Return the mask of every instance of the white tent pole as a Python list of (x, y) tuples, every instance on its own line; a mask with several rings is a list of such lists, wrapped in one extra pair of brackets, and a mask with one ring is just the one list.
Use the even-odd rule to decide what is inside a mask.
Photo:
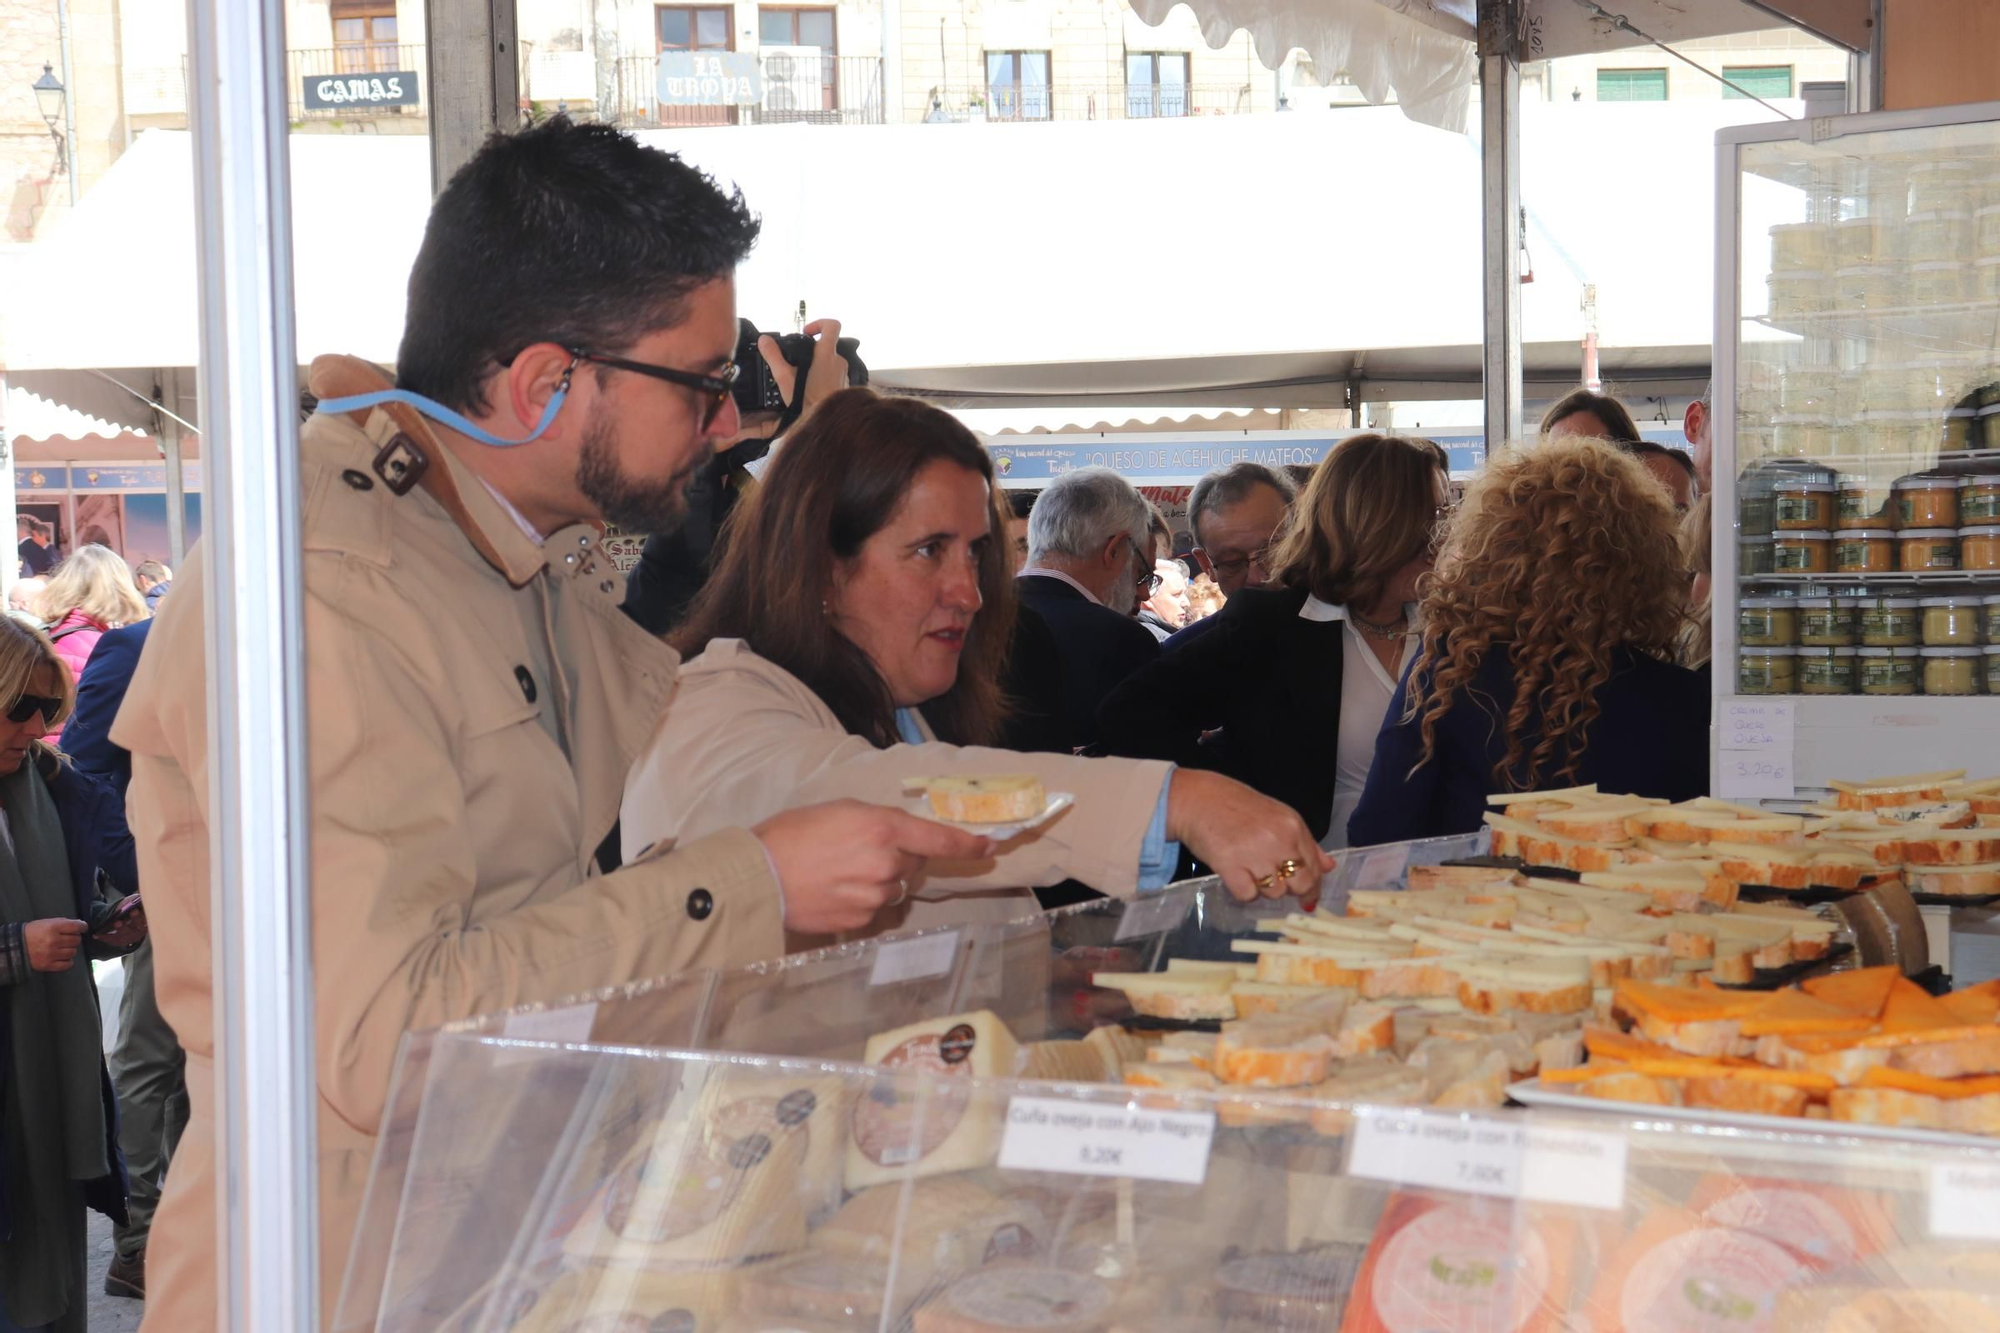
[[(11, 519), (16, 509), (15, 464), (11, 438), (8, 433), (6, 419), (7, 379), (4, 367), (0, 367), (0, 519)], [(0, 609), (4, 609), (6, 599), (18, 577), (18, 561), (9, 555), (0, 558)]]
[(1484, 356), (1485, 433), (1489, 450), (1520, 437), (1523, 430), (1523, 363), (1521, 318), (1520, 91), (1519, 47), (1521, 0), (1478, 0), (1483, 201)]
[(311, 1332), (319, 1326), (313, 1001), (307, 851), (298, 427), (283, 6), (231, 0), (189, 0), (193, 147), (200, 286), (199, 391), (207, 472), (205, 581), (216, 1129), (218, 1328), (222, 1333)]
[[(185, 519), (184, 436), (178, 417), (164, 417), (161, 430), (165, 477), (166, 514), (170, 568), (178, 571), (186, 556)], [(180, 408), (180, 372), (176, 367), (163, 371), (162, 396), (173, 404), (172, 412)]]

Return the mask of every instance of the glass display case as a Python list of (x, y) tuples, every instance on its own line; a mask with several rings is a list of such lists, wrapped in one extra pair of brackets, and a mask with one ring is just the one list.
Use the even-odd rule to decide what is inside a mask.
[[(1830, 118), (1726, 130), (1719, 134), (1717, 339), (1714, 351), (1716, 795), (1765, 797), (1809, 793), (1833, 778), (1980, 766), (1991, 753), (2000, 715), (2000, 637), (2000, 105)], [(1731, 732), (1731, 704), (1782, 699), (1784, 704), (1743, 713), (1782, 720), (1777, 737)]]

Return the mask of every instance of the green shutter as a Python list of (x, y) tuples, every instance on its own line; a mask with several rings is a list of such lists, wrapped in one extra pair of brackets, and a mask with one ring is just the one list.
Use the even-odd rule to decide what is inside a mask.
[(1667, 101), (1667, 71), (1663, 68), (1650, 69), (1600, 69), (1597, 75), (1597, 93), (1599, 101)]
[(1789, 99), (1795, 95), (1793, 83), (1793, 66), (1730, 67), (1726, 65), (1721, 72), (1728, 83), (1723, 86), (1723, 98), (1728, 99), (1743, 99), (1747, 94), (1767, 99)]

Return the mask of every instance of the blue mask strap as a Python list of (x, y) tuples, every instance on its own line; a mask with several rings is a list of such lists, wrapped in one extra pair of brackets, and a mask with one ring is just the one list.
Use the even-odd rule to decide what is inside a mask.
[(386, 402), (402, 402), (422, 414), (482, 443), (497, 447), (511, 447), (529, 443), (541, 437), (552, 424), (566, 399), (579, 357), (565, 371), (558, 389), (551, 397), (539, 421), (527, 435), (518, 439), (503, 438), (482, 428), (455, 410), (426, 397), (405, 389), (392, 389), (319, 400), (316, 411), (336, 414), (370, 408)]

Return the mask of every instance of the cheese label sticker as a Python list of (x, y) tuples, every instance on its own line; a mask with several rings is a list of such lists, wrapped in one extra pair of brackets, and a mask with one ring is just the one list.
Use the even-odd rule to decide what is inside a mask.
[(1349, 1174), (1400, 1185), (1609, 1210), (1623, 1208), (1627, 1145), (1624, 1135), (1561, 1127), (1465, 1118), (1431, 1113), (1359, 1108), (1350, 1139)]
[(1621, 1327), (1629, 1333), (1693, 1333), (1722, 1327), (1763, 1333), (1771, 1328), (1779, 1292), (1808, 1281), (1813, 1272), (1782, 1246), (1751, 1233), (1706, 1227), (1681, 1232), (1651, 1248), (1635, 1263), (1623, 1285), (1619, 1308)]
[(2000, 1165), (1955, 1162), (1933, 1164), (1930, 1175), (1929, 1210), (1930, 1234), (1935, 1238), (2000, 1241)]
[(1143, 897), (1126, 902), (1114, 938), (1119, 941), (1178, 928), (1190, 905), (1190, 898), (1181, 892), (1157, 896)]
[(1212, 1112), (1171, 1112), (1140, 1107), (1063, 1099), (1016, 1096), (1010, 1100), (998, 1163), (1000, 1168), (1151, 1180), (1196, 1185), (1204, 1182), (1216, 1122)]
[[(903, 1087), (886, 1079), (877, 1082), (857, 1100), (852, 1117), (854, 1143), (866, 1158), (884, 1167), (904, 1166), (929, 1156), (952, 1135), (970, 1103), (971, 1090), (957, 1077), (930, 1081), (906, 1095)], [(972, 1069), (967, 1060), (975, 1042), (969, 1025), (960, 1024), (942, 1036), (933, 1034), (912, 1038), (885, 1054), (879, 1064), (886, 1070), (967, 1076)]]
[(929, 978), (945, 974), (950, 970), (958, 955), (959, 931), (953, 930), (906, 940), (886, 942), (877, 947), (869, 979), (870, 987)]
[(1533, 1228), (1516, 1226), (1512, 1209), (1476, 1201), (1429, 1209), (1397, 1230), (1386, 1244), (1369, 1292), (1382, 1327), (1392, 1333), (1426, 1333), (1448, 1329), (1456, 1333), (1496, 1333), (1521, 1329), (1548, 1298), (1553, 1269), (1545, 1243)]

